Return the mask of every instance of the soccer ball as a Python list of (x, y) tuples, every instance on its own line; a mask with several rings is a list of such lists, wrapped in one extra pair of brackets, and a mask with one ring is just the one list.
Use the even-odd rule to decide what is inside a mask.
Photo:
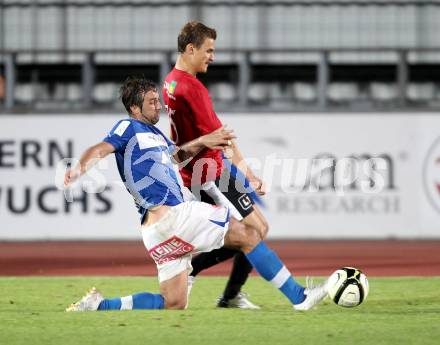
[(337, 305), (345, 307), (354, 307), (359, 305), (367, 298), (369, 291), (369, 285), (366, 276), (359, 269), (351, 267), (344, 267), (335, 271), (330, 277), (328, 283), (328, 292), (329, 296)]

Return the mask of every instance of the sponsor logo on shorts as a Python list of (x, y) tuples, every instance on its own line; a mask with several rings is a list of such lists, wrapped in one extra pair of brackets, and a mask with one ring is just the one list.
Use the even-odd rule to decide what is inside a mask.
[(245, 210), (249, 209), (252, 205), (252, 202), (249, 196), (247, 195), (242, 195), (238, 200), (239, 203), (241, 207)]
[(174, 236), (169, 239), (157, 245), (149, 250), (149, 253), (153, 259), (158, 265), (166, 263), (177, 259), (185, 255), (194, 250), (194, 246), (187, 242), (176, 236)]

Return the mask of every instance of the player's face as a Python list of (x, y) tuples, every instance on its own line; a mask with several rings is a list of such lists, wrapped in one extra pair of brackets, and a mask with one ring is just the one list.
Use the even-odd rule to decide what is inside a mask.
[(162, 107), (160, 100), (159, 95), (157, 91), (149, 91), (145, 93), (142, 107), (141, 112), (141, 116), (144, 121), (154, 125), (159, 121), (160, 115), (160, 111)]
[(194, 57), (193, 62), (197, 73), (206, 73), (208, 68), (209, 64), (214, 61), (215, 44), (215, 40), (210, 38), (206, 38), (200, 48), (194, 47)]

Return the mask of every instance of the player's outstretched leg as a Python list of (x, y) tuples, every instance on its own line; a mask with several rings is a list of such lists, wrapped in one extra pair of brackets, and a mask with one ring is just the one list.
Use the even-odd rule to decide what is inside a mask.
[(187, 280), (188, 272), (184, 271), (170, 279), (160, 283), (160, 294), (154, 294), (145, 292), (127, 296), (110, 299), (105, 299), (102, 295), (96, 288), (92, 288), (81, 300), (69, 306), (66, 310), (68, 312), (117, 310), (153, 309), (185, 309), (187, 305)]
[(82, 299), (75, 303), (70, 305), (66, 310), (68, 312), (100, 311), (109, 310), (122, 310), (145, 309), (164, 309), (164, 299), (160, 294), (140, 293), (123, 297), (110, 299), (105, 299), (99, 291), (94, 286)]
[(327, 281), (315, 286), (312, 286), (305, 288), (296, 282), (291, 274), (278, 257), (275, 252), (268, 248), (264, 241), (260, 241), (251, 251), (246, 254), (248, 259), (263, 278), (268, 281), (282, 292), (292, 303), (295, 309), (305, 311), (311, 309), (325, 299), (328, 293), (327, 285)]
[(148, 309), (164, 309), (165, 305), (163, 296), (160, 294), (155, 294), (144, 292), (123, 297), (110, 299), (104, 299), (99, 305), (97, 311), (111, 310), (125, 310)]
[(234, 219), (231, 219), (230, 226), (225, 238), (225, 246), (229, 246), (235, 248), (239, 248), (245, 253), (248, 260), (262, 277), (273, 285), (285, 295), (294, 306), (295, 310), (309, 310), (323, 300), (327, 295), (327, 286), (326, 282), (320, 285), (310, 288), (305, 288), (296, 282), (289, 271), (276, 254), (276, 253), (269, 248), (254, 229), (247, 227)]

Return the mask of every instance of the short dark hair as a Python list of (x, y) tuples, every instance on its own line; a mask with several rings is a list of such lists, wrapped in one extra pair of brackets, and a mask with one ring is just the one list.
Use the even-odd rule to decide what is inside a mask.
[(215, 40), (217, 36), (215, 29), (206, 26), (202, 23), (197, 21), (191, 21), (184, 25), (180, 32), (178, 36), (178, 52), (183, 53), (187, 45), (191, 43), (197, 48), (201, 47), (206, 38), (210, 38)]
[(131, 106), (137, 106), (140, 108), (142, 108), (144, 96), (147, 92), (152, 91), (157, 91), (157, 87), (154, 82), (144, 77), (128, 76), (120, 88), (120, 97), (128, 113), (131, 114)]

